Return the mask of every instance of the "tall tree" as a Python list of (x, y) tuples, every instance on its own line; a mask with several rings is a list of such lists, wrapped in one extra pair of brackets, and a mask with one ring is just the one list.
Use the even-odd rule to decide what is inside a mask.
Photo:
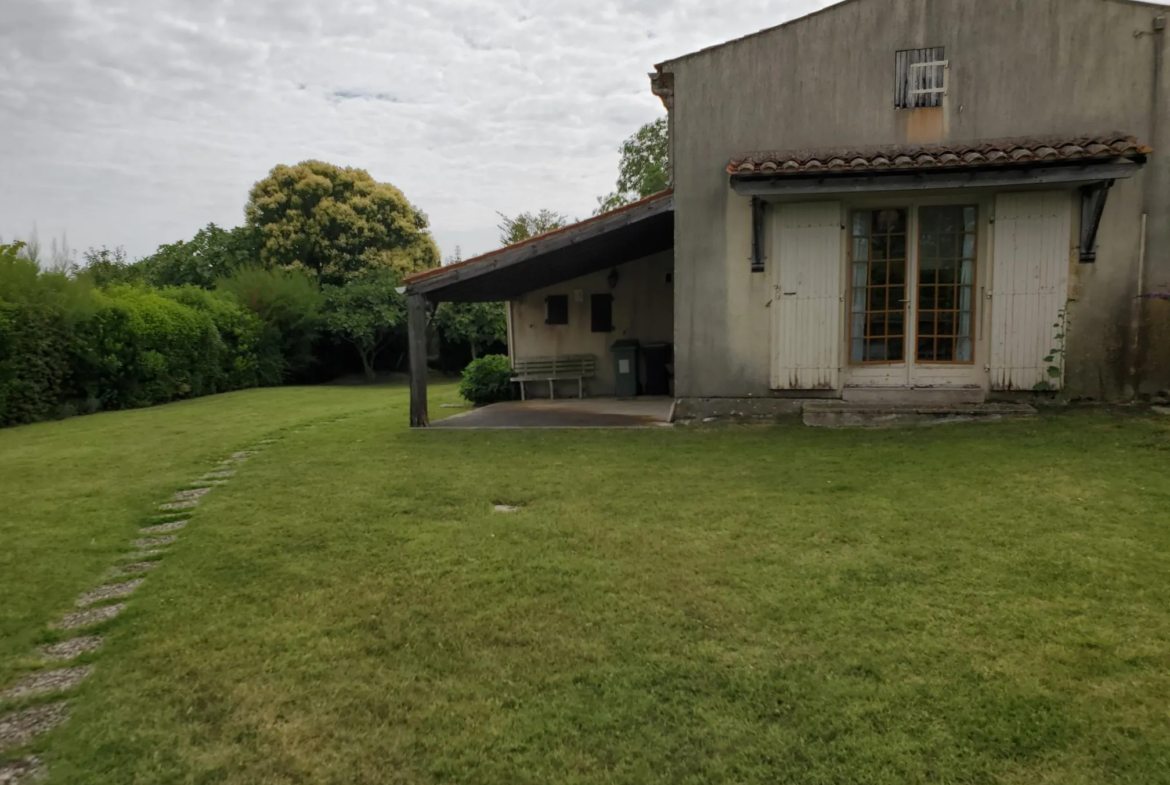
[(465, 343), (469, 345), (472, 359), (478, 359), (482, 349), (494, 343), (507, 343), (507, 328), (504, 302), (480, 302), (460, 303), (444, 302), (437, 307), (433, 321), (436, 330), (443, 339), (451, 343)]
[(247, 223), (261, 232), (261, 257), (267, 265), (304, 268), (313, 272), (323, 284), (340, 285), (356, 274), (371, 269), (392, 269), (403, 275), (437, 266), (440, 254), (428, 230), (428, 217), (392, 185), (377, 182), (364, 170), (339, 167), (319, 161), (307, 161), (294, 166), (278, 166), (253, 187), (246, 208)]
[(663, 117), (646, 124), (624, 142), (620, 149), (621, 159), (618, 178), (615, 191), (604, 197), (598, 198), (598, 206), (594, 214), (600, 214), (665, 190), (669, 186), (668, 155), (669, 146), (667, 118)]
[(499, 212), (502, 221), (498, 226), (500, 233), (500, 241), (505, 246), (510, 245), (562, 228), (568, 224), (566, 216), (547, 209), (542, 209), (536, 213), (527, 212), (511, 218)]

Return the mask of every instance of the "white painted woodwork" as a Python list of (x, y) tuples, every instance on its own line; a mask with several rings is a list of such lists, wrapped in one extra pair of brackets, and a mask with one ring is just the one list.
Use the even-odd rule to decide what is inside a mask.
[(839, 388), (840, 355), (842, 339), (842, 224), (841, 205), (837, 201), (776, 205), (771, 257), (775, 260), (772, 311), (772, 388), (779, 390), (835, 390)]
[(1045, 359), (1058, 345), (1056, 324), (1067, 302), (1069, 263), (1072, 246), (1072, 199), (1068, 191), (1001, 193), (996, 200), (990, 311), (990, 383), (993, 390), (1031, 390), (1044, 381), (1059, 389), (1062, 379), (1051, 379), (1047, 370), (1050, 365)]

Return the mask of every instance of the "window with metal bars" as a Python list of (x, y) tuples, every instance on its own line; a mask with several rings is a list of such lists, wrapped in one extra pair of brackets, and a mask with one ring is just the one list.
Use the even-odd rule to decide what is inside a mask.
[(947, 89), (947, 71), (949, 64), (945, 57), (945, 47), (934, 47), (921, 49), (897, 51), (896, 56), (896, 90), (895, 103), (897, 109), (910, 109), (942, 106), (944, 96)]

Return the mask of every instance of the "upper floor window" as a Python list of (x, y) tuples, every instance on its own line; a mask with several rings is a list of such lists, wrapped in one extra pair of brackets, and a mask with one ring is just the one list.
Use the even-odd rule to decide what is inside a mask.
[(896, 90), (895, 103), (897, 109), (906, 109), (942, 106), (943, 98), (947, 88), (947, 71), (948, 63), (945, 58), (945, 46), (921, 49), (897, 51), (896, 56)]

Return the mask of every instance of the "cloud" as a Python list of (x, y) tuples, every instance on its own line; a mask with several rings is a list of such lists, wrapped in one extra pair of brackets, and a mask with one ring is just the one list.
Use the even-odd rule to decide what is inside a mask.
[(132, 257), (146, 255), (162, 243), (185, 238), (210, 221), (227, 226), (241, 223), (248, 189), (275, 165), (315, 158), (362, 168), (395, 185), (427, 213), (444, 254), (461, 245), (465, 256), (497, 246), (497, 214), (549, 208), (580, 218), (591, 213), (596, 197), (613, 189), (621, 140), (663, 112), (645, 76), (656, 62), (767, 27), (830, 4), (829, 0), (742, 0), (734, 5), (693, 0), (306, 0), (5, 0), (0, 5), (0, 182), (0, 236), (11, 238), (38, 224), (42, 238), (67, 229), (73, 246), (124, 245)]

